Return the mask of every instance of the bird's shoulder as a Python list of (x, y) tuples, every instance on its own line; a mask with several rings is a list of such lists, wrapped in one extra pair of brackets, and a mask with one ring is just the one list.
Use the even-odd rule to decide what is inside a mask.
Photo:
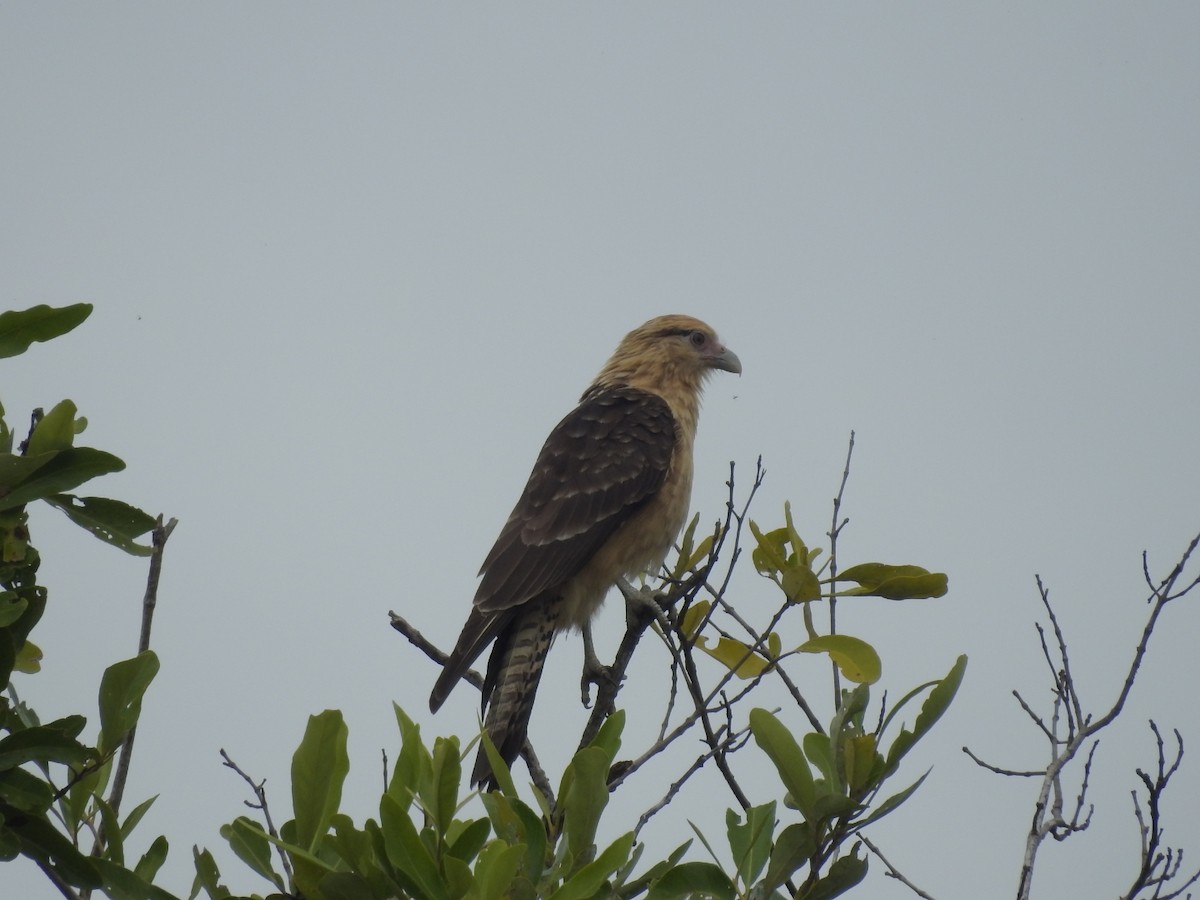
[(614, 482), (667, 470), (677, 438), (676, 419), (666, 399), (649, 391), (625, 386), (592, 387), (582, 396), (580, 403), (554, 427), (542, 448), (534, 473), (547, 486), (570, 479), (580, 490), (600, 489)]

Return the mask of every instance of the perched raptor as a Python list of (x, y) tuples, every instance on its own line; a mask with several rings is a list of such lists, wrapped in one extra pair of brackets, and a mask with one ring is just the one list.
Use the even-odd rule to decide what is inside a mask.
[[(556, 632), (587, 624), (616, 580), (652, 570), (662, 563), (687, 516), (693, 475), (693, 446), (703, 384), (713, 370), (741, 373), (741, 363), (707, 324), (682, 314), (655, 317), (626, 336), (575, 407), (551, 432), (538, 456), (522, 494), (481, 568), (481, 579), (468, 620), (430, 696), (430, 706), (435, 712), (479, 655), (494, 641), (483, 688), (486, 732), (510, 766), (521, 751), (546, 655)], [(495, 785), (486, 755), (480, 750), (473, 773), (473, 783)]]

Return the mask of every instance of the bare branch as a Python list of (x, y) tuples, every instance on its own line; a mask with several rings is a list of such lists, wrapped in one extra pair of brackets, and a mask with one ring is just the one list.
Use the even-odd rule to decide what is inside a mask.
[(864, 833), (860, 832), (856, 835), (864, 844), (885, 866), (887, 876), (896, 880), (911, 890), (916, 896), (925, 900), (936, 900), (933, 896), (921, 889), (907, 878), (890, 862), (873, 842)]
[[(830, 572), (828, 601), (830, 628), (830, 634), (837, 634), (836, 615), (836, 578), (838, 570), (837, 561), (837, 538), (850, 519), (841, 517), (841, 511), (845, 490), (849, 479), (851, 462), (855, 441), (855, 432), (851, 429), (843, 471), (838, 491), (833, 501), (831, 529), (827, 533), (830, 540), (829, 572)], [(836, 706), (841, 695), (840, 680), (840, 671), (835, 662), (831, 661), (834, 705)]]
[(967, 747), (963, 746), (962, 751), (967, 755), (979, 766), (996, 774), (1013, 777), (1039, 777), (1044, 775), (1044, 770), (1016, 770), (1006, 769), (996, 766), (985, 761), (980, 758)]
[[(138, 650), (139, 654), (149, 650), (154, 615), (166, 543), (177, 525), (177, 519), (173, 518), (164, 524), (163, 518), (160, 514), (152, 531), (152, 546), (146, 588), (144, 592)], [(128, 777), (137, 727), (136, 723), (129, 730), (119, 749), (108, 801), (115, 818), (120, 809)], [(93, 858), (101, 856), (111, 837), (104, 826), (106, 821), (102, 819), (92, 851)], [(89, 890), (83, 896), (91, 895)]]
[[(422, 633), (394, 611), (388, 611), (392, 627), (406, 638), (415, 647), (440, 666), (444, 667), (448, 661), (449, 655), (425, 638)], [(462, 680), (472, 685), (478, 690), (482, 690), (483, 678), (476, 670), (470, 669), (462, 676)]]
[[(255, 797), (254, 801), (246, 800), (242, 802), (248, 807), (262, 811), (268, 834), (278, 841), (280, 836), (274, 825), (270, 812), (265, 790), (266, 779), (256, 782), (242, 769), (231, 758), (222, 747), (219, 752), (225, 766), (237, 773), (247, 784)], [(275, 848), (290, 885), (293, 877), (290, 861), (285, 851), (276, 843)]]
[(1174, 731), (1177, 747), (1172, 763), (1168, 765), (1163, 737), (1156, 723), (1152, 719), (1149, 724), (1155, 738), (1157, 749), (1157, 772), (1153, 777), (1138, 768), (1137, 774), (1146, 791), (1146, 809), (1149, 819), (1144, 813), (1136, 791), (1132, 792), (1136, 819), (1138, 823), (1141, 848), (1141, 862), (1139, 870), (1129, 890), (1121, 896), (1121, 900), (1134, 900), (1145, 891), (1153, 892), (1145, 895), (1156, 900), (1170, 900), (1178, 897), (1200, 879), (1199, 869), (1181, 884), (1168, 891), (1168, 883), (1180, 877), (1183, 858), (1183, 851), (1164, 846), (1165, 831), (1162, 824), (1161, 803), (1169, 782), (1182, 763), (1184, 749), (1182, 737), (1178, 731)]
[[(1150, 591), (1150, 611), (1121, 686), (1110, 707), (1099, 718), (1085, 712), (1071, 667), (1066, 639), (1040, 576), (1035, 582), (1054, 635), (1053, 647), (1040, 623), (1037, 628), (1042, 651), (1053, 678), (1053, 702), (1049, 723), (1014, 690), (1018, 703), (1043, 734), (1050, 748), (1050, 761), (1041, 772), (1007, 770), (984, 762), (964, 747), (964, 751), (979, 765), (999, 774), (1042, 779), (1026, 843), (1017, 892), (1018, 900), (1029, 899), (1038, 850), (1047, 836), (1060, 841), (1089, 827), (1095, 809), (1085, 801), (1093, 762), (1098, 746), (1096, 736), (1122, 713), (1149, 646), (1150, 637), (1166, 604), (1184, 596), (1200, 583), (1200, 575), (1184, 583), (1181, 579), (1200, 541), (1200, 533), (1190, 543), (1169, 574), (1156, 584), (1150, 574), (1147, 554), (1143, 553), (1143, 574)], [(1160, 798), (1182, 755), (1182, 742), (1174, 764), (1167, 767), (1160, 734), (1152, 724), (1159, 743), (1159, 768), (1157, 778), (1138, 773), (1147, 791), (1148, 820), (1135, 794), (1135, 812), (1142, 841), (1142, 867), (1125, 900), (1133, 900), (1140, 890), (1153, 889), (1153, 898), (1175, 897), (1200, 877), (1200, 871), (1172, 894), (1163, 894), (1164, 885), (1179, 874), (1182, 854), (1171, 849), (1160, 851), (1162, 833), (1158, 818)], [(1090, 740), (1092, 745), (1084, 761), (1080, 784), (1070, 818), (1066, 818), (1062, 773)]]

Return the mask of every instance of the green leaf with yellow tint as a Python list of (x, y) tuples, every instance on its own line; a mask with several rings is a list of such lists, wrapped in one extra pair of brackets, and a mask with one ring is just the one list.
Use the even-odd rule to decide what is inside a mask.
[(121, 501), (96, 497), (79, 497), (69, 494), (58, 494), (45, 498), (49, 504), (59, 509), (74, 522), (104, 541), (137, 556), (150, 556), (154, 547), (139, 543), (135, 539), (151, 531), (157, 523), (155, 518), (141, 510)]
[(30, 435), (25, 455), (30, 457), (71, 447), (76, 432), (75, 421), (77, 408), (70, 399), (61, 401), (40, 419)]
[(922, 567), (911, 565), (892, 565), (880, 563), (866, 563), (854, 566), (838, 574), (837, 582), (850, 581), (858, 583), (859, 587), (839, 592), (843, 596), (878, 596), (885, 599), (898, 600), (941, 597), (948, 592), (948, 577), (943, 573), (931, 573)]
[(123, 470), (126, 466), (120, 459), (106, 452), (86, 447), (72, 447), (31, 457), (0, 456), (0, 510), (9, 509), (71, 489), (97, 476)]
[(46, 305), (40, 305), (21, 311), (8, 311), (0, 314), (0, 358), (12, 357), (24, 353), (33, 342), (44, 342), (71, 331), (86, 319), (93, 309), (92, 304), (81, 303), (55, 309)]
[(860, 684), (873, 684), (881, 677), (881, 661), (877, 653), (871, 645), (862, 640), (848, 635), (837, 634), (821, 636), (811, 639), (798, 647), (799, 651), (809, 653), (827, 653), (846, 678)]
[(754, 708), (749, 715), (749, 724), (756, 742), (771, 760), (796, 807), (806, 819), (814, 819), (816, 811), (816, 791), (811, 770), (801, 748), (787, 728), (771, 713), (761, 708)]

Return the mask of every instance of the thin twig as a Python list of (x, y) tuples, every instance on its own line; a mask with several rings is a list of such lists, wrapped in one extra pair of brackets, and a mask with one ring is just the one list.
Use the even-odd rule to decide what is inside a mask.
[[(850, 519), (841, 519), (841, 512), (845, 490), (849, 479), (851, 462), (855, 441), (855, 432), (851, 429), (842, 476), (838, 491), (833, 501), (831, 529), (827, 534), (830, 540), (829, 573), (829, 610), (830, 634), (837, 634), (836, 616), (837, 538)], [(841, 695), (840, 682), (840, 671), (836, 663), (831, 660), (833, 679), (833, 696), (835, 708), (839, 705)]]
[[(225, 766), (233, 770), (247, 783), (255, 797), (254, 802), (248, 800), (242, 801), (248, 808), (261, 810), (267, 827), (267, 833), (278, 841), (280, 837), (271, 817), (265, 790), (265, 779), (259, 782), (255, 781), (233, 761), (226, 751), (222, 748), (219, 752)], [(285, 851), (276, 843), (275, 848), (287, 877), (288, 883), (292, 883), (293, 876), (290, 860)]]
[(856, 835), (872, 853), (882, 862), (886, 869), (886, 874), (910, 889), (916, 896), (928, 900), (936, 900), (933, 896), (918, 887), (900, 872), (868, 837), (861, 832)]
[[(1038, 773), (1002, 769), (985, 763), (964, 747), (964, 751), (978, 764), (1000, 774), (1042, 778), (1027, 839), (1017, 889), (1017, 900), (1029, 900), (1038, 851), (1047, 836), (1062, 840), (1089, 827), (1094, 809), (1086, 804), (1086, 795), (1097, 745), (1095, 736), (1122, 713), (1147, 652), (1151, 635), (1166, 604), (1187, 594), (1200, 583), (1199, 575), (1180, 588), (1181, 578), (1200, 542), (1200, 533), (1191, 542), (1167, 576), (1156, 584), (1151, 575), (1147, 554), (1142, 557), (1143, 574), (1150, 591), (1151, 608), (1120, 689), (1108, 710), (1097, 718), (1085, 712), (1069, 662), (1067, 642), (1049, 598), (1049, 592), (1039, 576), (1035, 582), (1055, 636), (1053, 652), (1044, 627), (1037, 625), (1040, 643), (1054, 683), (1052, 709), (1049, 724), (1017, 692), (1013, 692), (1021, 706), (1047, 739), (1051, 758), (1045, 769)], [(1145, 822), (1135, 796), (1135, 810), (1144, 846), (1142, 870), (1125, 900), (1130, 900), (1144, 887), (1155, 887), (1154, 898), (1178, 896), (1187, 885), (1170, 895), (1162, 894), (1162, 886), (1180, 872), (1180, 856), (1174, 851), (1156, 852), (1159, 828), (1156, 822), (1158, 799), (1170, 775), (1163, 761), (1160, 739), (1160, 784), (1139, 773), (1149, 793), (1150, 823)], [(1093, 744), (1083, 764), (1082, 779), (1070, 820), (1064, 818), (1063, 772), (1089, 740)], [(1200, 871), (1187, 884), (1200, 877)]]
[[(146, 586), (143, 599), (138, 651), (139, 655), (149, 650), (154, 615), (166, 543), (177, 525), (177, 519), (173, 518), (164, 524), (162, 515), (158, 515), (152, 533), (152, 549)], [(136, 723), (129, 730), (120, 746), (108, 801), (116, 819), (120, 809), (128, 777), (137, 729)], [(106, 829), (106, 820), (102, 820), (92, 852), (93, 857), (100, 857), (111, 839)]]
[(81, 900), (81, 895), (75, 892), (72, 887), (68, 884), (53, 866), (46, 860), (36, 859), (35, 862), (49, 880), (67, 900)]

